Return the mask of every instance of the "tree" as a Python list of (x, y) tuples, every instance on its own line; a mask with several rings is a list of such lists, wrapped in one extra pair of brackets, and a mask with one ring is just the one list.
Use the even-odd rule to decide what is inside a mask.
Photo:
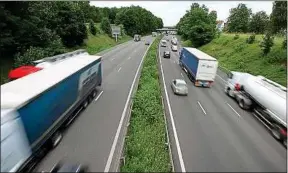
[(72, 47), (74, 46), (81, 45), (84, 41), (85, 38), (87, 38), (87, 30), (85, 24), (84, 16), (82, 11), (78, 2), (69, 2), (71, 1), (62, 2), (56, 1), (55, 4), (55, 8), (58, 8), (57, 13), (57, 18), (56, 20), (58, 25), (56, 30), (58, 35), (60, 36), (64, 45), (68, 47)]
[(287, 30), (287, 1), (276, 1), (273, 3), (273, 7), (272, 12), (270, 17), (271, 23), (271, 28), (273, 33), (276, 33), (282, 30)]
[(248, 26), (249, 20), (251, 13), (251, 9), (248, 9), (245, 4), (240, 3), (237, 7), (238, 8), (234, 8), (230, 9), (230, 14), (227, 21), (228, 27), (227, 25), (228, 32), (242, 32), (246, 33), (248, 30)]
[(266, 55), (270, 52), (272, 45), (273, 47), (274, 41), (273, 43), (274, 38), (269, 31), (264, 37), (263, 35), (263, 39), (259, 46), (260, 46), (262, 50), (264, 55)]
[(162, 19), (155, 16), (149, 11), (139, 6), (133, 6), (133, 5), (129, 7), (123, 7), (119, 9), (115, 19), (115, 24), (120, 25), (118, 24), (123, 24), (126, 31), (128, 35), (132, 36), (135, 34), (144, 34), (149, 33), (156, 30), (158, 28), (163, 27), (163, 23)]
[(201, 6), (197, 3), (193, 3), (189, 11), (186, 11), (186, 14), (181, 18), (179, 22), (176, 26), (179, 31), (179, 33), (185, 38), (183, 39), (188, 39), (192, 42), (193, 46), (198, 47), (208, 43), (214, 38), (216, 31), (216, 21), (217, 15), (213, 10), (210, 14), (208, 9), (204, 6), (200, 7)]
[(105, 33), (110, 35), (111, 33), (111, 29), (109, 19), (106, 17), (104, 17), (101, 22), (100, 28), (101, 26), (101, 28)]
[(92, 35), (96, 35), (96, 29), (95, 24), (92, 19), (91, 21), (90, 19), (89, 28)]
[(267, 28), (269, 22), (269, 18), (267, 14), (263, 11), (259, 11), (261, 12), (257, 12), (256, 14), (252, 14), (252, 17), (249, 23), (249, 31), (255, 33), (259, 34), (263, 34), (264, 32)]

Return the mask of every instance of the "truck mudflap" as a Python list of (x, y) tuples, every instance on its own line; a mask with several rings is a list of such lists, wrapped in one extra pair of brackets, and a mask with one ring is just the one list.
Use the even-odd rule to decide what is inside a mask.
[(206, 81), (196, 80), (194, 84), (195, 86), (200, 87), (206, 87), (210, 88), (213, 83), (213, 81)]

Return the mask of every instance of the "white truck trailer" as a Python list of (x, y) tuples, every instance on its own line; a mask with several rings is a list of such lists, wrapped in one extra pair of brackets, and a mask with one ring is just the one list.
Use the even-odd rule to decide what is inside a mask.
[(236, 72), (231, 72), (228, 76), (228, 80), (225, 89), (226, 93), (230, 96), (235, 98), (242, 109), (252, 109), (259, 120), (271, 130), (273, 137), (280, 141), (287, 147), (287, 122), (286, 100), (287, 88), (266, 78), (262, 76), (254, 76), (250, 74), (246, 73)]

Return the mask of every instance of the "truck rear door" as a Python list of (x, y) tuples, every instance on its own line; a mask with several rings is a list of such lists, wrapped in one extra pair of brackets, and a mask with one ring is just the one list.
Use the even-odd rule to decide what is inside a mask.
[(196, 78), (196, 80), (209, 81), (214, 81), (216, 74), (218, 66), (218, 62), (217, 61), (209, 60), (199, 60), (198, 68)]

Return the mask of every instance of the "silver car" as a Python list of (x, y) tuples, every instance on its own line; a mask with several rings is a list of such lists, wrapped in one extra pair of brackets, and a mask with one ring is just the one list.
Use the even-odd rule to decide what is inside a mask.
[(177, 51), (177, 46), (175, 45), (171, 45), (172, 52), (173, 51)]
[(171, 87), (174, 93), (174, 94), (183, 95), (188, 95), (188, 90), (186, 82), (182, 79), (174, 79), (173, 81), (172, 79)]

